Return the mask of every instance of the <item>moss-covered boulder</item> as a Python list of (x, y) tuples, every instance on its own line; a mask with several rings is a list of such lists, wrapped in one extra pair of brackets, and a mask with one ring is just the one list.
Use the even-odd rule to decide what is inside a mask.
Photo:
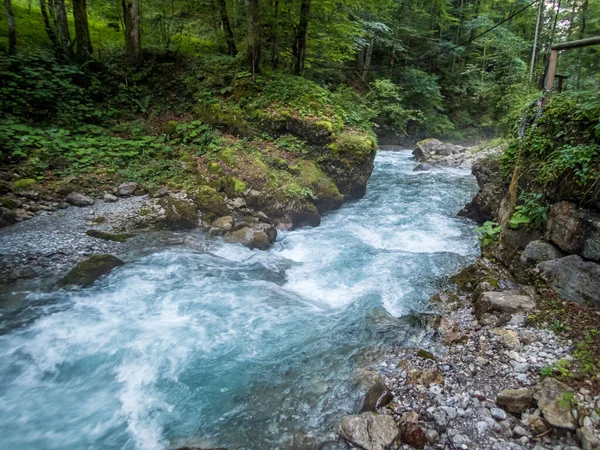
[(172, 197), (165, 197), (160, 199), (159, 204), (165, 211), (165, 222), (168, 228), (174, 231), (186, 230), (196, 228), (199, 220), (196, 205), (188, 201), (179, 199)]
[(8, 226), (13, 224), (16, 220), (16, 213), (13, 211), (9, 209), (2, 207), (0, 207), (0, 228)]
[(373, 170), (377, 146), (376, 137), (361, 130), (353, 129), (347, 129), (336, 137), (335, 141), (328, 146), (328, 152), (319, 159), (320, 166), (334, 181), (340, 193), (347, 199), (356, 199), (365, 196), (367, 182)]
[(125, 263), (111, 254), (102, 254), (98, 255), (94, 255), (78, 264), (63, 278), (56, 284), (61, 287), (72, 286), (89, 287), (99, 278), (107, 274), (115, 268), (123, 265)]
[(210, 222), (219, 217), (226, 216), (229, 214), (229, 210), (223, 196), (214, 189), (208, 186), (199, 186), (197, 190), (191, 194), (195, 204), (202, 214), (204, 219), (208, 222)]

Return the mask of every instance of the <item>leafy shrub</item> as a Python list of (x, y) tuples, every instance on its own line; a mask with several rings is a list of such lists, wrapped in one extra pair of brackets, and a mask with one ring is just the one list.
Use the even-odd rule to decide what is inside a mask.
[(480, 241), (484, 246), (490, 245), (496, 243), (502, 228), (496, 222), (486, 221), (482, 226), (478, 227), (474, 230), (479, 236)]
[(398, 132), (406, 134), (406, 129), (407, 123), (411, 120), (421, 121), (423, 117), (420, 111), (408, 109), (405, 109), (402, 105), (403, 100), (400, 93), (400, 88), (391, 81), (387, 79), (378, 79), (371, 84), (371, 90), (365, 97), (366, 102), (371, 105), (376, 117), (375, 121), (380, 126)]
[(517, 206), (509, 222), (512, 228), (517, 228), (530, 225), (540, 230), (546, 223), (548, 216), (548, 206), (541, 202), (542, 194), (523, 192), (519, 198), (521, 204)]

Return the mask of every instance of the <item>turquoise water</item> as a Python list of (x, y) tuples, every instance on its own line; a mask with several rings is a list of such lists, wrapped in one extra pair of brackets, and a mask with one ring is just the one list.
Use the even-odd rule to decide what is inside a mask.
[(366, 197), (327, 215), (320, 226), (281, 234), (272, 249), (261, 253), (191, 233), (184, 246), (157, 249), (141, 256), (130, 255), (131, 262), (87, 290), (29, 294), (23, 312), (12, 316), (0, 340), (0, 447), (10, 449), (161, 449), (187, 442), (206, 447), (222, 446), (232, 449), (273, 449), (308, 448), (333, 437), (340, 417), (359, 408), (360, 393), (352, 383), (354, 369), (371, 362), (376, 349), (407, 344), (418, 339), (418, 332), (409, 326), (405, 315), (425, 307), (425, 301), (443, 285), (444, 278), (474, 259), (478, 251), (472, 222), (454, 216), (477, 189), (467, 170), (439, 168), (432, 172), (411, 172), (416, 164), (408, 151), (380, 151)]

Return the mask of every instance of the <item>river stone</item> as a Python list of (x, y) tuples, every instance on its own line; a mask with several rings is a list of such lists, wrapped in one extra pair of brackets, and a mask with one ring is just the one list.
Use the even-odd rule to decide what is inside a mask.
[(413, 172), (429, 171), (435, 169), (433, 168), (435, 167), (430, 164), (424, 163), (420, 163), (422, 164), (418, 164), (413, 170)]
[(359, 415), (351, 415), (343, 417), (339, 426), (339, 435), (347, 441), (365, 450), (384, 450), (388, 448), (393, 444), (399, 433), (398, 427), (392, 416), (388, 415), (378, 414), (371, 412), (366, 412)]
[(124, 262), (110, 254), (102, 254), (98, 255), (94, 255), (79, 263), (64, 277), (57, 283), (60, 286), (74, 286), (89, 287), (99, 278), (109, 273), (111, 270), (124, 264)]
[(481, 317), (484, 313), (492, 312), (509, 313), (520, 313), (527, 312), (535, 308), (536, 306), (535, 300), (528, 296), (515, 294), (508, 292), (483, 292), (475, 302), (475, 312), (477, 317)]
[(506, 407), (509, 412), (520, 414), (527, 410), (533, 402), (533, 393), (527, 389), (505, 389), (498, 394), (497, 399), (498, 404)]
[(523, 263), (533, 265), (541, 262), (560, 258), (565, 255), (560, 250), (550, 243), (539, 240), (535, 240), (527, 244), (520, 258)]
[(124, 197), (128, 197), (134, 194), (138, 187), (138, 183), (134, 182), (125, 182), (118, 186), (117, 193), (119, 196)]
[(582, 427), (578, 428), (576, 433), (580, 440), (582, 445), (582, 450), (600, 450), (600, 440), (596, 434), (595, 434), (594, 430), (589, 427)]
[(234, 223), (234, 220), (232, 216), (226, 216), (216, 219), (212, 224), (212, 226), (218, 228), (222, 230), (229, 230), (233, 227)]
[(402, 441), (407, 444), (416, 449), (424, 449), (426, 444), (428, 443), (428, 439), (426, 434), (420, 426), (416, 423), (412, 422), (408, 422), (404, 430), (402, 437)]
[(386, 406), (393, 398), (393, 394), (388, 390), (384, 383), (380, 381), (376, 383), (370, 388), (365, 397), (363, 403), (360, 413), (371, 411), (375, 411), (379, 408)]
[(239, 243), (249, 248), (263, 250), (267, 249), (272, 242), (266, 232), (256, 230), (256, 229), (247, 226), (227, 233), (224, 238), (226, 242), (233, 243)]
[(551, 206), (546, 227), (547, 233), (547, 238), (552, 241), (567, 253), (574, 253), (591, 260), (600, 261), (600, 215), (596, 214), (584, 209), (580, 209), (573, 203), (563, 201), (554, 204)]
[(167, 227), (172, 230), (175, 231), (197, 228), (198, 222), (198, 214), (195, 205), (187, 201), (171, 197), (165, 197), (159, 200), (159, 204), (165, 211), (165, 219)]
[(572, 409), (570, 403), (566, 404), (562, 404), (564, 401), (564, 394), (574, 392), (569, 386), (553, 378), (545, 378), (541, 383), (536, 386), (534, 396), (541, 411), (546, 421), (551, 425), (558, 428), (573, 430), (577, 429), (577, 423), (572, 413)]
[(583, 259), (577, 255), (571, 255), (566, 257), (554, 260), (542, 262), (536, 266), (540, 270), (540, 275), (564, 300), (582, 303), (588, 303), (595, 307), (600, 306), (600, 265)]
[(5, 227), (11, 225), (16, 222), (16, 217), (17, 217), (15, 212), (9, 209), (2, 207), (0, 207), (0, 228)]
[(108, 193), (107, 193), (103, 195), (103, 200), (108, 203), (113, 203), (118, 201), (118, 197), (112, 194)]
[(447, 156), (465, 152), (468, 148), (457, 145), (444, 143), (436, 139), (427, 139), (417, 143), (415, 148), (412, 153), (416, 160), (420, 162), (426, 162), (436, 158), (434, 157)]
[(66, 201), (71, 204), (79, 207), (83, 207), (92, 205), (96, 202), (93, 198), (77, 192), (72, 192), (66, 197)]

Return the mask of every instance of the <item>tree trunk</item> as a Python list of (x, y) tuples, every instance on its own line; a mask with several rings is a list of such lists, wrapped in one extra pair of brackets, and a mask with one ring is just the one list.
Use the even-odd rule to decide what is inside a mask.
[(73, 15), (75, 27), (76, 55), (78, 61), (83, 62), (87, 61), (92, 53), (92, 45), (89, 32), (89, 27), (87, 13), (86, 0), (72, 0), (73, 11)]
[(53, 4), (55, 12), (56, 26), (56, 33), (58, 41), (63, 57), (69, 61), (73, 61), (74, 55), (70, 35), (66, 10), (64, 0), (53, 0)]
[(12, 55), (16, 53), (17, 40), (16, 29), (16, 25), (14, 13), (12, 6), (11, 0), (4, 0), (4, 8), (7, 19), (8, 25), (8, 54)]
[(55, 51), (58, 47), (58, 43), (55, 31), (53, 27), (49, 16), (47, 7), (46, 0), (40, 0), (40, 5), (41, 13), (43, 17), (45, 29)]
[(141, 34), (140, 15), (139, 0), (122, 0), (122, 4), (125, 27), (125, 43), (126, 41), (125, 51), (126, 59), (130, 65), (135, 66), (141, 62)]
[(234, 37), (230, 23), (227, 8), (226, 0), (217, 0), (217, 3), (221, 19), (222, 25), (226, 40), (228, 51), (229, 56), (236, 56), (238, 51), (235, 42)]
[(295, 47), (296, 53), (294, 56), (294, 66), (293, 71), (296, 75), (300, 75), (303, 73), (304, 69), (306, 55), (307, 41), (307, 32), (309, 20), (310, 8), (311, 3), (310, 0), (301, 0), (300, 11), (300, 18), (296, 36), (296, 43)]
[(278, 36), (278, 23), (277, 23), (279, 16), (279, 0), (273, 0), (273, 21), (271, 29), (270, 43), (271, 57), (271, 64), (274, 69), (277, 69), (279, 64), (279, 52), (277, 40)]
[[(586, 15), (588, 7), (588, 0), (585, 0), (581, 7), (580, 13), (581, 15), (581, 23), (579, 33), (579, 41), (585, 37), (586, 21)], [(582, 65), (581, 62), (582, 52), (583, 48), (578, 48), (578, 65), (576, 86), (579, 91), (581, 84), (580, 85), (581, 78), (581, 69)]]
[(256, 74), (260, 72), (261, 48), (261, 32), (260, 25), (259, 6), (260, 8), (259, 0), (250, 0), (248, 10), (248, 43), (247, 56), (249, 69), (252, 74)]

